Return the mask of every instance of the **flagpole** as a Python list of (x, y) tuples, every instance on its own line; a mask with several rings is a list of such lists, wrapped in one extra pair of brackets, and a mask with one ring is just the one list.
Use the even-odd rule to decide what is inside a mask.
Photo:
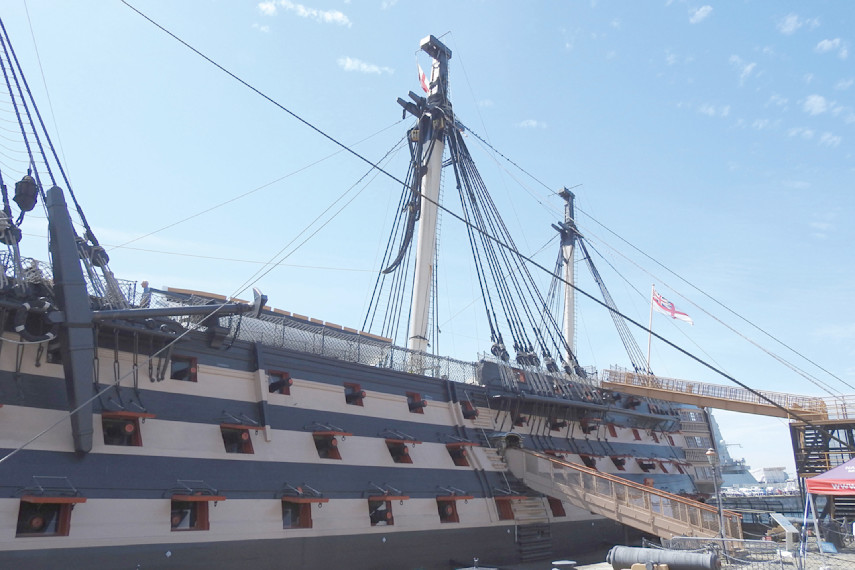
[(651, 288), (650, 307), (650, 313), (648, 331), (648, 344), (647, 361), (647, 365), (648, 373), (651, 371), (650, 364), (651, 347), (652, 337), (652, 327), (653, 305), (653, 298), (655, 291), (655, 284), (652, 284)]

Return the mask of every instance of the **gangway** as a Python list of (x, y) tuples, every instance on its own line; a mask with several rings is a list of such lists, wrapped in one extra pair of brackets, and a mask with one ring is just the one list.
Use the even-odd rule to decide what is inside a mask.
[[(565, 500), (578, 507), (648, 533), (667, 539), (677, 536), (691, 536), (709, 538), (720, 537), (719, 511), (714, 507), (576, 464), (530, 450), (512, 447), (505, 450), (505, 459), (512, 474), (525, 483), (529, 488), (549, 496)], [(725, 538), (743, 539), (740, 516), (736, 513), (724, 510), (722, 514), (725, 528)]]
[(773, 405), (752, 391), (735, 386), (720, 385), (668, 378), (620, 370), (602, 370), (601, 387), (635, 395), (699, 406), (752, 414), (793, 419), (797, 417), (811, 421), (820, 421), (829, 419), (828, 405), (822, 398), (765, 391), (756, 391), (780, 407)]

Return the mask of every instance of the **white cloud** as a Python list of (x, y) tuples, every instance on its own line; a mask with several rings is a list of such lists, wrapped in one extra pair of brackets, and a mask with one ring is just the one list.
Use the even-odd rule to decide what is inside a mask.
[(850, 88), (855, 82), (852, 78), (848, 78), (850, 79), (842, 80), (838, 81), (834, 88), (837, 90), (846, 90)]
[(789, 188), (797, 190), (805, 190), (811, 187), (811, 183), (804, 181), (792, 180), (782, 181), (783, 185)]
[(835, 38), (833, 39), (824, 39), (818, 43), (814, 50), (818, 53), (825, 53), (835, 51), (840, 59), (847, 59), (848, 55), (848, 45), (839, 38)]
[(835, 135), (831, 133), (825, 132), (820, 137), (818, 141), (820, 145), (830, 147), (837, 147), (842, 141), (842, 137)]
[(702, 114), (707, 116), (714, 117), (718, 116), (723, 117), (727, 117), (730, 112), (730, 105), (725, 105), (720, 107), (716, 107), (715, 105), (706, 103), (702, 104), (697, 107), (697, 111)]
[(480, 107), (489, 108), (494, 106), (494, 104), (493, 100), (489, 99), (484, 99), (479, 101), (478, 101), (477, 105)]
[(546, 128), (546, 123), (539, 121), (531, 119), (527, 119), (520, 122), (515, 125), (522, 128), (542, 128), (540, 129)]
[(391, 8), (396, 5), (398, 0), (384, 0), (381, 4), (381, 8), (382, 10), (386, 10)]
[(729, 58), (729, 62), (739, 71), (740, 77), (740, 85), (752, 74), (756, 66), (755, 62), (748, 63), (744, 61), (737, 55), (733, 55)]
[(387, 67), (382, 67), (377, 65), (364, 62), (356, 58), (346, 57), (342, 57), (337, 60), (337, 64), (346, 71), (353, 71), (368, 74), (381, 74), (386, 73), (390, 74), (394, 73), (394, 69)]
[(267, 15), (274, 15), (279, 7), (291, 12), (300, 17), (309, 19), (326, 24), (333, 24), (342, 26), (351, 27), (352, 23), (346, 15), (338, 10), (320, 10), (295, 3), (290, 0), (268, 0), (258, 4), (259, 11)]
[(838, 49), (840, 45), (841, 41), (839, 38), (836, 38), (832, 40), (825, 39), (819, 42), (816, 47), (815, 51), (822, 53)]
[(785, 109), (788, 102), (788, 99), (777, 94), (772, 94), (769, 99), (769, 104), (771, 104), (779, 107)]
[(752, 124), (752, 128), (759, 130), (764, 130), (768, 128), (774, 124), (768, 119), (755, 119)]
[(788, 130), (788, 136), (793, 137), (800, 137), (806, 140), (812, 139), (814, 135), (814, 130), (804, 127), (796, 127)]
[(701, 22), (707, 18), (711, 13), (713, 9), (710, 5), (705, 5), (693, 11), (690, 11), (690, 17), (689, 22), (692, 24), (696, 24)]
[(812, 94), (807, 97), (804, 103), (803, 108), (804, 111), (812, 116), (821, 114), (827, 111), (829, 106), (828, 101), (821, 95)]
[(815, 18), (811, 19), (802, 19), (797, 14), (791, 13), (781, 20), (778, 23), (777, 27), (780, 32), (786, 35), (790, 35), (794, 33), (802, 27), (806, 26), (812, 30), (820, 25), (819, 20)]
[(264, 33), (268, 33), (270, 30), (269, 26), (265, 25), (260, 25), (256, 23), (255, 22), (252, 26), (253, 28), (258, 30)]

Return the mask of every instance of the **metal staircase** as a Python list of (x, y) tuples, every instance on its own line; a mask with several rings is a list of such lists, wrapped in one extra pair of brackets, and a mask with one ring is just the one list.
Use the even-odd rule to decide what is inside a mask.
[(829, 439), (827, 435), (815, 427), (805, 426), (801, 431), (800, 437), (793, 438), (794, 447), (797, 463), (797, 470), (800, 477), (807, 477), (828, 471), (832, 466), (829, 460)]
[[(519, 448), (507, 448), (504, 453), (510, 472), (525, 483), (531, 489), (547, 495), (565, 500), (578, 507), (656, 536), (668, 539), (678, 536), (690, 536), (712, 538), (720, 536), (719, 512), (716, 508), (650, 487), (644, 486), (613, 475), (603, 473), (536, 452)], [(725, 538), (743, 539), (740, 516), (729, 511), (723, 511)]]

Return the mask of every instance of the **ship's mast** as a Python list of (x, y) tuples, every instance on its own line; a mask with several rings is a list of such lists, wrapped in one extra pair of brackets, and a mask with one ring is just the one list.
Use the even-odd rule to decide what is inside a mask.
[(563, 331), (565, 341), (571, 352), (567, 356), (567, 362), (575, 362), (575, 357), (572, 352), (575, 344), (575, 289), (571, 286), (575, 284), (575, 276), (574, 255), (576, 240), (578, 234), (575, 223), (574, 200), (575, 196), (569, 189), (563, 188), (558, 195), (565, 200), (565, 211), (564, 222), (561, 226), (561, 251), (563, 266), (563, 278), (565, 282), (564, 295), (564, 314)]
[(411, 350), (425, 351), (428, 344), (428, 329), (436, 247), (437, 213), (445, 138), (445, 126), (451, 115), (451, 105), (448, 99), (448, 62), (451, 57), (451, 51), (432, 35), (421, 41), (421, 49), (430, 55), (433, 59), (427, 109), (419, 120), (419, 135), (424, 150), (419, 164), (424, 170), (420, 186), (421, 200), (418, 236), (408, 345)]

